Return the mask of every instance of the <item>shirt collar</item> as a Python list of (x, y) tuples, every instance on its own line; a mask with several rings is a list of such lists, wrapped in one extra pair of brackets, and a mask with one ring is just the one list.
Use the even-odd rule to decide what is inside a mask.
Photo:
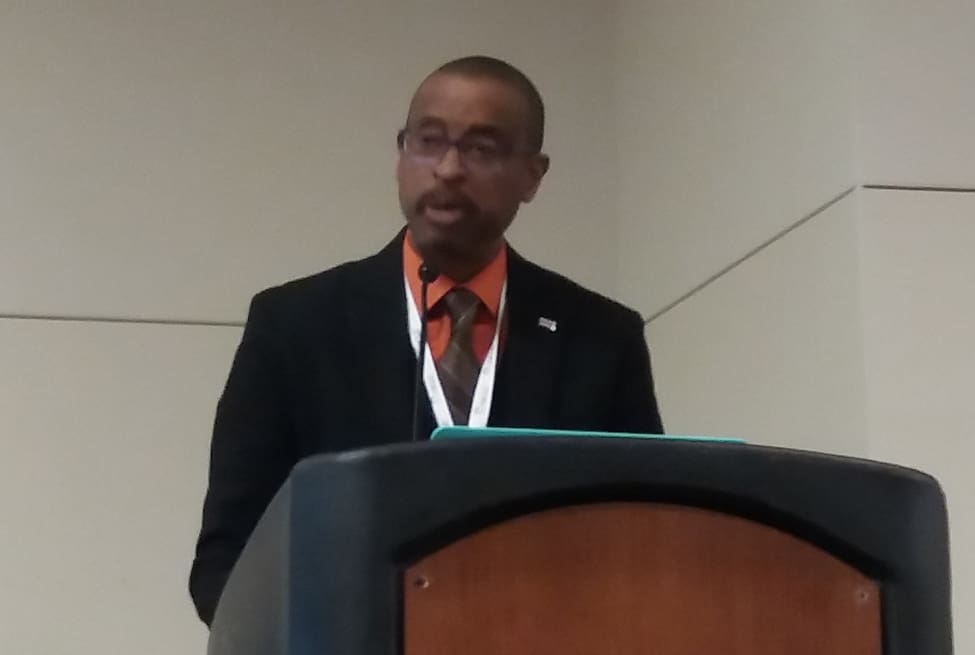
[[(496, 318), (499, 310), (503, 286), (507, 275), (507, 247), (501, 247), (493, 259), (479, 272), (473, 278), (462, 284), (458, 284), (443, 274), (428, 285), (427, 309), (432, 308), (454, 287), (463, 287), (475, 293), (492, 316)], [(418, 272), (422, 261), (411, 242), (408, 230), (403, 241), (403, 258), (404, 272), (416, 304), (419, 310), (422, 285)]]

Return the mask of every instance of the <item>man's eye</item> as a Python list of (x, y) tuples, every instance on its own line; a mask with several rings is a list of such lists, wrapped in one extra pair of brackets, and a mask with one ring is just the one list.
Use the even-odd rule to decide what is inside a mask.
[(421, 134), (418, 138), (420, 144), (425, 147), (436, 147), (444, 142), (444, 138), (440, 135), (428, 134)]
[(467, 151), (477, 157), (486, 159), (490, 158), (497, 157), (499, 153), (499, 148), (494, 144), (483, 142), (475, 142), (468, 145)]

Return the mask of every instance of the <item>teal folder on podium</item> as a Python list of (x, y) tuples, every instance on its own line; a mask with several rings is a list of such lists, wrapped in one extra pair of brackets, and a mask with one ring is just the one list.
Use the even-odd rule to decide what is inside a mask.
[(494, 427), (474, 428), (463, 426), (452, 426), (448, 427), (439, 427), (431, 434), (431, 440), (458, 438), (540, 438), (637, 439), (653, 440), (690, 441), (717, 443), (730, 443), (745, 444), (744, 440), (732, 437), (670, 435), (614, 432), (580, 431), (522, 428), (502, 428)]

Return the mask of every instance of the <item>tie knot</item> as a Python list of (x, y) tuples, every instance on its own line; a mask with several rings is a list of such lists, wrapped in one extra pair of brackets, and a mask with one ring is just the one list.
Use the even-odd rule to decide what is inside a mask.
[(468, 289), (461, 287), (455, 287), (448, 292), (444, 297), (447, 311), (451, 319), (452, 324), (468, 324), (472, 323), (477, 310), (481, 303), (477, 295)]

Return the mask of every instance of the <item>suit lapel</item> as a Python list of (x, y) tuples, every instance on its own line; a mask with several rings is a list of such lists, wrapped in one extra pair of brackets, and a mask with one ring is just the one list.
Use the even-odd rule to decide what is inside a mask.
[(490, 421), (491, 425), (511, 427), (532, 427), (551, 426), (556, 416), (555, 391), (560, 372), (562, 338), (559, 328), (561, 313), (555, 296), (546, 290), (543, 274), (509, 248), (507, 303), (507, 331), (498, 371)]
[[(412, 435), (413, 391), (416, 360), (410, 343), (406, 320), (406, 302), (402, 264), (402, 241), (405, 231), (401, 232), (395, 239), (376, 255), (363, 261), (360, 269), (352, 273), (357, 279), (353, 280), (354, 288), (363, 290), (350, 299), (349, 333), (353, 335), (357, 382), (363, 398), (371, 405), (371, 421), (378, 426), (379, 433), (375, 437), (378, 443), (410, 440)], [(421, 399), (424, 403), (427, 428), (433, 423), (432, 412), (424, 391)]]

